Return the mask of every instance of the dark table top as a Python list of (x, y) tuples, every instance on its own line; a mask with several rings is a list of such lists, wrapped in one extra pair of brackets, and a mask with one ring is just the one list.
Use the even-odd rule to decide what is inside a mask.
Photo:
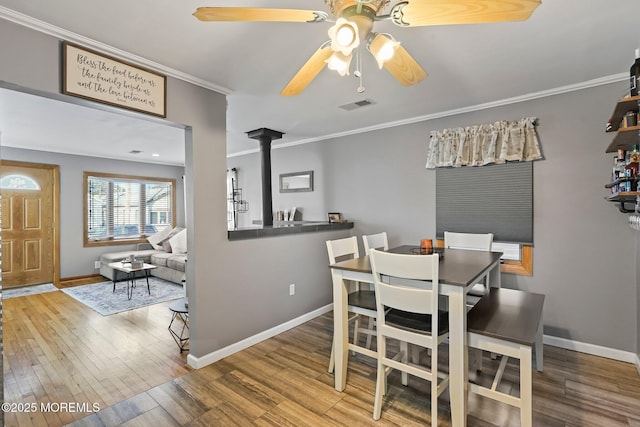
[[(469, 250), (436, 248), (436, 253), (442, 254), (439, 266), (439, 281), (450, 285), (467, 286), (478, 282), (489, 266), (499, 262), (502, 252), (497, 252), (477, 251)], [(328, 267), (335, 269), (366, 273), (371, 273), (371, 268), (368, 256), (364, 256), (358, 258), (346, 260), (332, 264)], [(388, 252), (406, 254), (416, 254), (418, 257), (417, 250), (418, 246), (406, 245), (394, 248), (391, 248)]]

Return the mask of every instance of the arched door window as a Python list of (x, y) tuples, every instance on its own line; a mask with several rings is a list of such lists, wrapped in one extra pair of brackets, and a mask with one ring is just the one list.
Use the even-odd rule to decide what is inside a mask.
[(19, 190), (39, 190), (41, 189), (38, 183), (34, 180), (28, 176), (15, 174), (11, 174), (4, 177), (0, 180), (0, 188), (4, 189)]

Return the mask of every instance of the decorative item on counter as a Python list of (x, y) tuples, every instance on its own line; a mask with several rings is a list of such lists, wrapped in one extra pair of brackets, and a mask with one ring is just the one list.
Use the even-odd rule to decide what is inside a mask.
[(329, 223), (339, 223), (343, 222), (343, 218), (341, 213), (331, 212), (329, 214), (328, 212), (328, 217)]

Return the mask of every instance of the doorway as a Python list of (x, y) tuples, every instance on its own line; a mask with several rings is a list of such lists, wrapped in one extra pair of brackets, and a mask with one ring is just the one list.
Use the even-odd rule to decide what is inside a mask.
[(2, 251), (2, 288), (10, 288), (48, 283), (59, 284), (58, 263), (58, 211), (59, 175), (58, 166), (51, 165), (1, 160), (0, 165), (0, 176)]

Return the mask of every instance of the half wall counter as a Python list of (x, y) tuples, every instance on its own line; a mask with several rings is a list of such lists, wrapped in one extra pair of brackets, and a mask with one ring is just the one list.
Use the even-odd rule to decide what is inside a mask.
[(289, 221), (284, 221), (280, 222), (276, 222), (271, 226), (266, 226), (258, 225), (250, 227), (243, 227), (228, 231), (228, 239), (229, 241), (270, 237), (303, 233), (333, 231), (351, 229), (354, 227), (354, 223), (350, 221), (342, 222), (335, 222)]

